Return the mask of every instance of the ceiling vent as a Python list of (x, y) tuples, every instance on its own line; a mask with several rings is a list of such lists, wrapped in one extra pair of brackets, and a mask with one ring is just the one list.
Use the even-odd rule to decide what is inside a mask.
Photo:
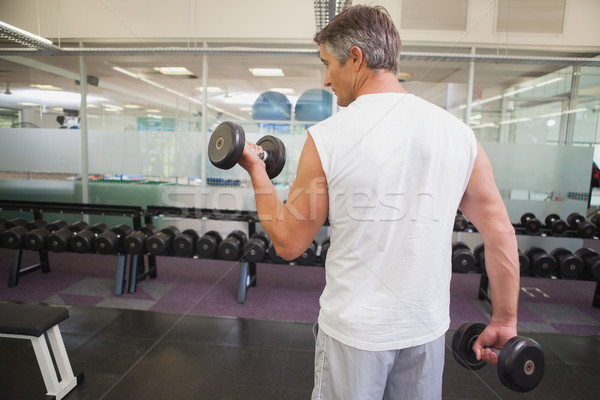
[(496, 26), (497, 32), (516, 33), (538, 33), (559, 34), (563, 34), (566, 0), (502, 0), (498, 2), (498, 8)]
[(445, 31), (466, 31), (468, 0), (403, 0), (401, 11), (401, 29)]

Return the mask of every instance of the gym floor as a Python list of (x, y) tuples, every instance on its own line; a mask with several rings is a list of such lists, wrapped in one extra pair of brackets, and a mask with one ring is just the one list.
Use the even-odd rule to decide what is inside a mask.
[[(314, 343), (312, 328), (318, 308), (317, 299), (323, 284), (323, 268), (259, 265), (259, 285), (249, 290), (246, 305), (235, 302), (237, 271), (220, 261), (205, 262), (200, 269), (197, 260), (166, 258), (159, 260), (159, 279), (141, 282), (136, 293), (116, 297), (113, 293), (115, 264), (108, 256), (63, 254), (51, 254), (51, 274), (35, 272), (22, 277), (18, 287), (7, 289), (9, 251), (0, 248), (0, 300), (60, 304), (69, 306), (70, 317), (59, 325), (75, 373), (84, 371), (86, 380), (65, 399), (146, 399), (308, 399), (312, 390)], [(457, 365), (447, 347), (443, 391), (443, 399), (597, 399), (600, 388), (600, 310), (590, 306), (595, 284), (590, 282), (524, 278), (522, 284), (519, 333), (538, 340), (546, 355), (546, 374), (539, 386), (527, 394), (517, 394), (502, 386), (493, 367), (488, 366), (474, 373)], [(1, 338), (0, 343), (0, 400), (43, 399), (45, 389), (31, 345), (27, 340)], [(487, 303), (475, 299), (478, 275), (453, 274), (451, 307), (452, 329), (468, 319), (486, 322)], [(446, 337), (448, 345), (454, 330), (449, 330)]]

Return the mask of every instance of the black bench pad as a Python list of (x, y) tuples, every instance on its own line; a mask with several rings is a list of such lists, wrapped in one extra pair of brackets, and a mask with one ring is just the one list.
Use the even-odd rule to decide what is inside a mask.
[(45, 306), (24, 304), (0, 303), (0, 333), (23, 335), (34, 336), (38, 337), (45, 333), (50, 328), (69, 317), (68, 309), (64, 307)]

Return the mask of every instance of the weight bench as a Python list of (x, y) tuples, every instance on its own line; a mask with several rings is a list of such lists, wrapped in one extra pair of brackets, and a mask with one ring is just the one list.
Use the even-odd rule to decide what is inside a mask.
[[(30, 305), (7, 303), (0, 303), (0, 337), (23, 339), (29, 339), (33, 346), (47, 391), (46, 400), (59, 400), (63, 398), (75, 387), (83, 381), (83, 372), (76, 377), (74, 376), (59, 329), (58, 324), (69, 317), (68, 309), (64, 307), (56, 307), (36, 305)], [(61, 380), (59, 381), (53, 359), (56, 363)], [(50, 350), (46, 341), (46, 336), (50, 344)]]

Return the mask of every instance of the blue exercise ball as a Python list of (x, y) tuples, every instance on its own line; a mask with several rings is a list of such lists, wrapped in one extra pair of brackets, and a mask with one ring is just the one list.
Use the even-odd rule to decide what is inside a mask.
[(262, 93), (255, 101), (252, 107), (252, 118), (255, 120), (278, 120), (276, 121), (290, 120), (291, 116), (291, 104), (288, 98), (282, 93), (272, 91), (268, 91)]
[(322, 89), (309, 89), (300, 96), (295, 106), (295, 119), (298, 121), (312, 121), (317, 122), (325, 119), (332, 115), (332, 107), (333, 97), (331, 93)]

